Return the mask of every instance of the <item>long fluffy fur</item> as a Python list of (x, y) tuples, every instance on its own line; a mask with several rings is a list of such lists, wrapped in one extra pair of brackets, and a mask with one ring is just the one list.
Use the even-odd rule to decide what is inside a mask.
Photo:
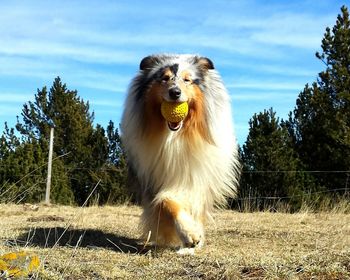
[[(209, 59), (193, 55), (154, 55), (146, 58), (141, 62), (140, 71), (132, 81), (129, 89), (121, 124), (123, 142), (131, 168), (131, 172), (135, 175), (144, 210), (141, 220), (145, 237), (151, 232), (152, 240), (160, 244), (187, 247), (199, 246), (203, 244), (204, 236), (203, 225), (206, 219), (210, 217), (215, 206), (226, 206), (227, 197), (234, 197), (239, 173), (239, 167), (236, 142), (233, 129), (231, 109), (229, 96), (218, 73)], [(174, 74), (188, 73), (193, 78), (192, 85), (183, 87), (189, 88), (189, 96), (190, 111), (179, 131), (171, 131), (160, 113), (160, 103), (164, 97), (159, 91), (165, 91), (161, 76), (164, 69), (174, 70)], [(171, 68), (176, 64), (176, 69)]]

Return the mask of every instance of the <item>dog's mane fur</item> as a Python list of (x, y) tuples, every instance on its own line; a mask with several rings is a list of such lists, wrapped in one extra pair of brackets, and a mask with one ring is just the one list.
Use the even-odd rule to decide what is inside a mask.
[[(132, 171), (135, 175), (140, 189), (144, 207), (143, 221), (147, 230), (150, 216), (154, 214), (152, 208), (146, 205), (155, 205), (165, 199), (170, 198), (174, 199), (183, 206), (196, 219), (204, 220), (210, 216), (214, 206), (224, 206), (227, 202), (227, 198), (235, 195), (239, 171), (237, 148), (232, 122), (231, 108), (229, 95), (211, 61), (194, 55), (153, 55), (142, 61), (139, 72), (131, 83), (126, 101), (121, 125), (123, 142)], [(147, 94), (151, 90), (158, 73), (161, 69), (174, 65), (183, 69), (188, 69), (193, 73), (197, 89), (190, 112), (181, 130), (174, 132), (169, 130), (156, 108), (148, 115), (145, 108), (150, 101)]]

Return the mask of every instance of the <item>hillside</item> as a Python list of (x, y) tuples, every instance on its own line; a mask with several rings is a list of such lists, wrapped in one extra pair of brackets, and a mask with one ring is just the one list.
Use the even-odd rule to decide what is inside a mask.
[(39, 257), (41, 263), (39, 272), (34, 274), (32, 278), (45, 279), (350, 279), (350, 215), (333, 213), (321, 213), (317, 214), (307, 213), (290, 214), (274, 213), (241, 213), (229, 211), (218, 211), (215, 215), (216, 225), (211, 224), (207, 225), (207, 245), (194, 256), (182, 256), (169, 249), (144, 247), (141, 242), (137, 240), (139, 233), (137, 226), (141, 209), (137, 207), (122, 206), (116, 207), (99, 207), (81, 208), (61, 206), (40, 206), (36, 209), (26, 205), (0, 205), (0, 255), (11, 252), (23, 251)]

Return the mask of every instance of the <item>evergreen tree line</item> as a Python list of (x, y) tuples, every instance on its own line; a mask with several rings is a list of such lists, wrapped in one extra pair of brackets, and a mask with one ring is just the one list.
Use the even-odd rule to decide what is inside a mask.
[[(5, 130), (0, 139), (0, 202), (36, 202), (43, 201), (45, 194), (47, 171), (49, 136), (51, 127), (54, 127), (54, 136), (51, 193), (51, 201), (55, 203), (82, 205), (91, 194), (91, 201), (98, 204), (113, 203), (124, 201), (128, 198), (125, 186), (126, 178), (126, 160), (122, 149), (120, 136), (114, 124), (111, 120), (105, 130), (100, 124), (93, 126), (94, 114), (89, 112), (89, 102), (85, 102), (78, 95), (77, 91), (70, 91), (58, 76), (49, 91), (44, 87), (35, 94), (34, 102), (24, 104), (21, 115), (23, 120), (18, 119), (15, 128), (9, 128), (5, 122)], [(96, 192), (91, 192), (97, 184)]]
[[(325, 70), (318, 74), (318, 79), (311, 85), (306, 85), (297, 98), (295, 107), (286, 120), (280, 120), (272, 108), (268, 109), (254, 115), (249, 122), (249, 133), (246, 141), (240, 149), (240, 154), (242, 165), (242, 174), (237, 198), (233, 201), (232, 206), (247, 210), (254, 210), (285, 205), (291, 210), (298, 210), (305, 203), (311, 203), (317, 207), (326, 198), (335, 201), (337, 197), (348, 197), (350, 186), (350, 27), (348, 10), (344, 5), (333, 29), (327, 28), (321, 45), (322, 51), (315, 56), (325, 64)], [(105, 129), (100, 125), (93, 126), (94, 114), (90, 112), (89, 102), (82, 100), (76, 91), (70, 91), (58, 76), (49, 90), (45, 87), (38, 89), (33, 102), (24, 103), (21, 115), (14, 129), (6, 125), (0, 140), (0, 202), (38, 202), (44, 199), (47, 172), (48, 142), (51, 126), (55, 129), (51, 198), (54, 203), (82, 205), (91, 194), (90, 202), (99, 204), (123, 202), (131, 198), (126, 186), (127, 179), (127, 164), (118, 129), (111, 120)], [(96, 192), (92, 192), (97, 184)]]
[(316, 52), (316, 57), (324, 63), (326, 69), (319, 74), (317, 80), (311, 85), (306, 85), (297, 98), (294, 110), (290, 112), (287, 120), (279, 120), (272, 108), (253, 116), (249, 123), (250, 128), (248, 138), (240, 151), (243, 168), (238, 203), (239, 207), (257, 209), (269, 207), (278, 207), (278, 203), (287, 204), (290, 209), (299, 209), (303, 203), (319, 208), (323, 202), (333, 203), (342, 198), (348, 199), (350, 188), (350, 67), (350, 30), (349, 13), (347, 7), (343, 6), (332, 30), (327, 28), (321, 45), (322, 53)]

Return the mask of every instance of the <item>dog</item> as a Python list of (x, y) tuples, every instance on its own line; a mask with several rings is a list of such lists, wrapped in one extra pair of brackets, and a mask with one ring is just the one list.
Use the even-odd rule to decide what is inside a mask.
[[(138, 73), (130, 84), (121, 123), (122, 141), (127, 157), (131, 176), (139, 191), (143, 212), (141, 219), (144, 237), (161, 246), (169, 246), (184, 251), (202, 247), (204, 243), (204, 225), (207, 220), (212, 220), (212, 214), (215, 206), (221, 207), (227, 205), (227, 198), (235, 196), (239, 173), (239, 164), (237, 146), (232, 121), (230, 98), (219, 74), (214, 68), (213, 62), (208, 58), (195, 55), (160, 54), (148, 56), (142, 59)], [(160, 108), (163, 101), (188, 103), (188, 113), (185, 119), (177, 123), (170, 123), (162, 116)]]

